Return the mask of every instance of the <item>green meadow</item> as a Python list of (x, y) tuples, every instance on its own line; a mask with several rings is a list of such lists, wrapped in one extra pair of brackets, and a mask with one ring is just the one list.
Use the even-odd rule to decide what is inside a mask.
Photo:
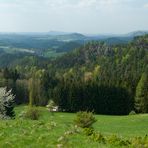
[[(15, 108), (16, 116), (15, 120), (0, 120), (0, 147), (3, 148), (32, 148), (36, 147), (37, 148), (47, 147), (52, 148), (57, 147), (78, 148), (113, 147), (120, 147), (118, 146), (100, 143), (96, 141), (91, 140), (89, 136), (86, 136), (83, 132), (81, 128), (73, 134), (69, 134), (65, 136), (68, 131), (74, 129), (73, 121), (76, 115), (77, 114), (71, 113), (59, 113), (57, 112), (52, 114), (45, 108), (40, 107), (40, 112), (41, 116), (40, 116), (39, 120), (35, 120), (23, 119), (19, 117), (21, 112), (27, 109), (27, 106), (20, 106)], [(97, 121), (94, 125), (94, 130), (104, 135), (105, 136), (116, 135), (121, 138), (128, 139), (139, 136), (144, 137), (148, 132), (148, 114), (143, 115), (139, 115), (119, 116), (114, 116), (96, 115), (95, 114)], [(62, 140), (62, 145), (60, 144)]]

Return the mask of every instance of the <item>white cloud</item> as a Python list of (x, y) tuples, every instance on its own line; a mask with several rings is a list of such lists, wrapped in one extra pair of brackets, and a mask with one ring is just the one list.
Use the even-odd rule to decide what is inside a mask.
[(144, 8), (148, 8), (148, 3), (146, 3), (145, 5), (144, 3)]
[[(40, 31), (59, 30), (64, 31), (91, 32), (120, 32), (129, 30), (137, 25), (139, 29), (143, 28), (147, 28), (148, 24), (146, 11), (143, 6), (145, 0), (0, 0), (0, 18), (1, 22), (0, 27), (0, 31), (2, 30), (31, 31)], [(146, 9), (148, 4), (145, 4)]]
[(19, 0), (7, 1), (8, 0), (0, 2), (0, 5), (14, 6), (14, 5), (26, 7), (27, 6), (32, 6), (36, 7), (41, 6), (58, 7), (66, 7), (64, 6), (69, 7), (67, 6), (72, 7), (86, 7), (101, 6), (105, 6), (114, 5), (118, 4), (127, 3), (131, 1), (134, 1), (132, 0)]

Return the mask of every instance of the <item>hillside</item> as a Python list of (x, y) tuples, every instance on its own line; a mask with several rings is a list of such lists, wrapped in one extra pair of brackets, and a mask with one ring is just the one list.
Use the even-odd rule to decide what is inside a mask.
[(139, 36), (143, 36), (147, 34), (148, 34), (148, 31), (133, 31), (135, 32), (131, 32), (125, 35), (127, 36), (134, 37)]
[(148, 18), (148, 0), (0, 0), (0, 148), (148, 148)]
[[(142, 37), (137, 37), (130, 43), (126, 45), (121, 44), (117, 45), (108, 46), (108, 45), (104, 43), (93, 42), (87, 44), (81, 48), (74, 50), (73, 52), (61, 57), (55, 61), (53, 61), (53, 68), (58, 69), (62, 72), (64, 81), (61, 77), (61, 82), (58, 87), (65, 89), (65, 93), (69, 92), (67, 99), (69, 101), (69, 95), (73, 94), (72, 98), (76, 98), (78, 100), (72, 100), (75, 102), (69, 102), (71, 105), (65, 103), (61, 104), (62, 108), (65, 107), (70, 111), (74, 111), (79, 110), (79, 102), (83, 110), (87, 109), (94, 110), (99, 113), (112, 114), (116, 114), (116, 110), (122, 114), (127, 114), (130, 110), (134, 109), (136, 89), (144, 73), (146, 76), (146, 81), (147, 83), (148, 69), (148, 36), (144, 36)], [(61, 98), (60, 102), (67, 98), (62, 91), (64, 96), (56, 96), (57, 98)], [(82, 103), (85, 99), (89, 99), (89, 103), (84, 105), (83, 109)], [(67, 107), (70, 106), (74, 103), (75, 104), (72, 108)], [(111, 106), (112, 102), (116, 102), (112, 107)], [(147, 99), (147, 95), (145, 92), (145, 99)], [(147, 84), (145, 89), (148, 90)], [(71, 93), (69, 89), (72, 87)], [(75, 92), (72, 91), (75, 87)], [(92, 107), (88, 105), (93, 104)], [(79, 95), (85, 98), (80, 97), (79, 99)], [(66, 84), (67, 88), (64, 88)], [(122, 107), (123, 110), (121, 110), (121, 105)], [(104, 109), (102, 112), (101, 108)], [(80, 98), (82, 102), (80, 103)], [(81, 91), (84, 90), (84, 92)]]
[(50, 38), (55, 40), (62, 41), (67, 41), (65, 42), (73, 41), (86, 40), (87, 38), (87, 37), (79, 33), (74, 33), (70, 34), (66, 34), (62, 35), (50, 36)]
[(31, 54), (39, 56), (52, 58), (57, 57), (64, 54), (66, 52), (72, 51), (73, 49), (78, 48), (91, 41), (102, 41), (108, 44), (108, 45), (125, 44), (133, 40), (134, 37), (137, 36), (146, 34), (148, 33), (143, 31), (128, 33), (130, 34), (120, 35), (85, 35), (78, 33), (70, 33), (58, 32), (50, 31), (52, 32), (42, 33), (0, 33), (0, 52), (2, 51), (9, 54), (17, 53), (24, 54)]
[[(22, 53), (26, 54), (31, 53), (35, 55), (41, 56), (44, 57), (54, 57), (60, 53), (63, 54), (63, 52), (68, 51), (70, 51), (77, 47), (79, 47), (85, 43), (81, 41), (78, 40), (84, 39), (83, 35), (79, 34), (58, 35), (57, 36), (45, 34), (31, 34), (27, 33), (29, 34), (0, 34), (0, 51), (4, 50), (3, 51), (9, 54)], [(64, 50), (63, 48), (64, 46)], [(49, 53), (50, 51), (50, 55)]]
[[(64, 55), (52, 60), (47, 58), (31, 55), (24, 55), (16, 54), (12, 59), (11, 55), (7, 56), (2, 54), (1, 63), (4, 68), (0, 70), (0, 85), (12, 88), (16, 97), (15, 99), (17, 104), (28, 103), (30, 93), (33, 99), (33, 104), (38, 105), (46, 105), (51, 98), (52, 98), (62, 111), (72, 112), (76, 112), (80, 110), (84, 110), (93, 111), (98, 114), (123, 115), (127, 115), (133, 110), (140, 113), (142, 112), (147, 113), (148, 111), (147, 103), (148, 77), (148, 35), (137, 37), (131, 42), (127, 44), (119, 44), (109, 45), (104, 42), (95, 42), (97, 41), (90, 42), (81, 47), (74, 50)], [(9, 66), (8, 69), (4, 66)]]
[[(115, 63), (118, 64), (118, 62), (120, 62), (120, 64), (124, 64), (124, 62), (127, 62), (127, 64), (131, 64), (128, 62), (131, 62), (135, 55), (136, 54), (141, 54), (143, 51), (143, 53), (140, 58), (141, 59), (137, 59), (137, 62), (139, 62), (138, 60), (144, 59), (146, 60), (147, 53), (148, 41), (148, 36), (144, 36), (142, 37), (136, 37), (133, 41), (128, 44), (109, 45), (108, 45), (104, 42), (97, 42), (93, 41), (89, 43), (84, 45), (84, 46), (69, 53), (57, 59), (54, 64), (58, 64), (56, 65), (60, 67), (63, 65), (65, 67), (73, 67), (76, 65), (80, 65), (78, 66), (84, 65), (90, 67), (89, 64), (93, 64), (91, 63), (98, 64), (106, 64), (101, 62), (103, 61), (101, 60), (111, 60)], [(144, 64), (148, 63), (145, 60)], [(106, 58), (107, 59), (102, 59), (102, 57)], [(114, 60), (116, 60), (120, 60), (117, 62)]]

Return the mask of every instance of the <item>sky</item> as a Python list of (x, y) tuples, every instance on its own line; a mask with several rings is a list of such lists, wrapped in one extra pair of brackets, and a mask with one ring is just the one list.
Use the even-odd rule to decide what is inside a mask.
[(53, 31), (72, 32), (76, 32), (88, 34), (106, 34), (110, 33), (119, 34), (125, 33), (137, 30), (148, 30), (148, 0), (0, 0), (0, 32), (46, 32)]

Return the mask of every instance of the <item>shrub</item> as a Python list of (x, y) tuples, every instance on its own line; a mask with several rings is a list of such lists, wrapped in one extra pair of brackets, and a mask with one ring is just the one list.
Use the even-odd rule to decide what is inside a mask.
[(89, 128), (93, 126), (91, 125), (96, 122), (96, 121), (95, 117), (94, 117), (92, 112), (78, 112), (76, 116), (76, 120), (75, 118), (74, 123), (79, 127), (85, 128)]
[(147, 148), (148, 146), (148, 137), (147, 134), (144, 138), (140, 137), (136, 137), (131, 140), (131, 145), (134, 147), (140, 147)]
[(100, 133), (93, 132), (92, 136), (91, 134), (91, 139), (94, 141), (101, 143), (104, 143), (105, 145), (106, 141), (106, 140), (104, 136)]
[(11, 90), (7, 91), (6, 88), (2, 87), (1, 89), (0, 87), (0, 118), (4, 119), (11, 118), (15, 116), (14, 112), (13, 108), (14, 110), (14, 98), (15, 98), (11, 92)]
[(107, 139), (109, 144), (113, 145), (122, 146), (129, 146), (131, 144), (130, 141), (121, 139), (122, 138), (117, 137), (117, 135), (112, 135)]
[(117, 137), (117, 135), (111, 135), (108, 139), (108, 143), (113, 144), (119, 143), (120, 139), (121, 138)]
[(50, 100), (48, 104), (47, 106), (46, 104), (47, 109), (51, 112), (52, 115), (55, 115), (53, 113), (58, 111), (58, 106), (56, 106), (55, 102), (52, 100)]
[(89, 136), (93, 134), (94, 130), (93, 128), (84, 128), (84, 130), (83, 130), (85, 134), (85, 135)]
[(46, 106), (50, 112), (52, 112), (55, 106), (55, 104), (53, 100), (50, 100), (47, 106)]
[(136, 113), (133, 109), (129, 114), (130, 115), (136, 115)]
[(40, 116), (39, 109), (36, 107), (29, 107), (27, 111), (24, 113), (24, 117), (32, 120), (38, 120)]

